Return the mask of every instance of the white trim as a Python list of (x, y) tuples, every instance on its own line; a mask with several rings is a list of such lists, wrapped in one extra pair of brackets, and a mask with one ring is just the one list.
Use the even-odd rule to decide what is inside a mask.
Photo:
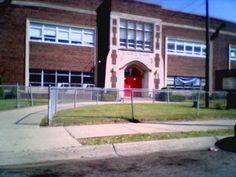
[(92, 15), (96, 15), (96, 12), (92, 10), (88, 10), (77, 8), (61, 5), (51, 4), (51, 3), (35, 2), (29, 1), (17, 0), (13, 0), (12, 3), (14, 5), (24, 6), (29, 7), (35, 7), (48, 8), (57, 10), (61, 10), (65, 11), (81, 13), (86, 14)]
[[(164, 71), (164, 86), (166, 87), (167, 86), (167, 82), (168, 68), (168, 59), (167, 50), (165, 50), (165, 56)], [(167, 37), (165, 39), (165, 49), (167, 49), (168, 43), (167, 45), (167, 41), (170, 39)]]
[[(53, 44), (68, 45), (74, 46), (91, 47), (95, 47), (96, 43), (96, 36), (95, 38), (96, 33), (96, 29), (94, 28), (89, 28), (77, 27), (68, 25), (64, 25), (52, 23), (47, 22), (45, 23), (41, 21), (40, 22), (35, 20), (30, 20), (29, 25), (29, 33), (31, 28), (30, 23), (38, 23), (43, 26), (41, 27), (42, 31), (42, 34), (41, 39), (37, 40), (38, 39), (30, 39), (31, 36), (29, 36), (29, 38), (30, 42), (34, 42), (49, 43)], [(68, 43), (64, 42), (58, 42), (59, 38), (58, 37), (58, 27), (62, 27), (68, 28), (68, 32), (72, 32), (71, 31), (71, 28), (78, 28), (76, 29), (81, 30), (82, 40), (78, 42), (81, 42), (81, 44), (79, 43), (75, 44), (71, 43), (70, 44), (71, 40), (69, 37)], [(55, 31), (56, 35), (55, 36), (55, 41), (45, 41), (44, 36), (45, 29), (45, 25), (50, 25), (55, 26)], [(93, 32), (91, 33), (93, 36), (93, 44), (88, 44), (84, 41), (83, 40), (83, 35), (84, 35), (86, 30), (90, 30)], [(70, 33), (69, 34), (70, 37)]]
[[(164, 26), (175, 27), (179, 28), (188, 29), (199, 31), (205, 31), (205, 28), (201, 27), (199, 27), (188, 25), (178, 24), (174, 23), (162, 22), (163, 27)], [(219, 32), (224, 35), (235, 36), (236, 38), (236, 33), (222, 30), (222, 31)], [(215, 29), (210, 29), (210, 32), (215, 32)]]
[(163, 21), (160, 19), (149, 17), (140, 16), (136, 15), (133, 15), (125, 13), (123, 13), (112, 11), (111, 14), (111, 16), (115, 17), (119, 17), (121, 20), (121, 18), (129, 20), (130, 20), (134, 21), (133, 20), (141, 22), (148, 23), (160, 24)]
[[(204, 43), (202, 42), (195, 41), (191, 40), (180, 39), (168, 37), (166, 49), (168, 55), (172, 55), (185, 56), (201, 58), (205, 58), (205, 54), (203, 53), (203, 49), (206, 47)], [(170, 51), (169, 52), (168, 45), (170, 43), (174, 45), (174, 49)], [(191, 53), (187, 52), (186, 47), (187, 46), (193, 47)], [(177, 45), (181, 45), (183, 48), (183, 50), (179, 51), (177, 49)], [(194, 52), (194, 47), (198, 47), (200, 48), (200, 52)], [(169, 42), (172, 41), (174, 42)], [(199, 54), (196, 54), (197, 53)]]
[(25, 38), (25, 86), (29, 86), (29, 78), (30, 80), (29, 75), (29, 51), (30, 53), (29, 44), (29, 30), (30, 24), (29, 19), (26, 19), (26, 31), (25, 35), (26, 33)]

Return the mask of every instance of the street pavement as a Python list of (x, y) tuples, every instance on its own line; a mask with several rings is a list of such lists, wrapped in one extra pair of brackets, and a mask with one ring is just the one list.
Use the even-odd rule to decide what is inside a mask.
[[(38, 107), (32, 107), (0, 112), (0, 165), (9, 165), (29, 163), (36, 163), (59, 160), (80, 159), (82, 160), (115, 157), (122, 155), (131, 155), (167, 151), (175, 151), (194, 150), (205, 149), (215, 143), (219, 138), (213, 137), (193, 138), (178, 140), (169, 140), (142, 142), (109, 145), (93, 146), (83, 146), (79, 143), (78, 139), (82, 138), (121, 135), (147, 133), (173, 132), (186, 131), (208, 130), (233, 127), (235, 123), (235, 120), (218, 120), (196, 121), (174, 122), (132, 123), (98, 125), (71, 126), (65, 127), (39, 127), (39, 123), (42, 118), (47, 115), (47, 106), (40, 106)], [(61, 110), (72, 106), (70, 105), (60, 107)]]

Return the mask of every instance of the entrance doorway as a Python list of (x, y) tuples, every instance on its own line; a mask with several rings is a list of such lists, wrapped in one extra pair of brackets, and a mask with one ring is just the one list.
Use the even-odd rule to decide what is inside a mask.
[[(143, 74), (144, 72), (136, 66), (130, 66), (125, 69), (125, 73), (124, 88), (127, 89), (135, 88), (140, 89), (142, 88), (142, 82)], [(130, 97), (131, 96), (131, 92), (129, 91), (125, 91), (125, 95), (126, 97)], [(135, 93), (134, 97), (135, 96), (141, 96), (141, 94), (139, 93)]]

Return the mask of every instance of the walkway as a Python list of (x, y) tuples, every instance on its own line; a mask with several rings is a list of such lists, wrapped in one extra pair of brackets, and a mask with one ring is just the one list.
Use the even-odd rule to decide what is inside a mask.
[[(99, 146), (99, 148), (104, 154), (98, 154), (92, 149), (96, 149), (98, 147), (91, 147), (83, 146), (79, 143), (78, 139), (82, 138), (97, 137), (134, 134), (147, 133), (174, 132), (208, 130), (226, 128), (231, 128), (235, 125), (236, 121), (232, 119), (228, 120), (212, 120), (200, 121), (170, 122), (142, 123), (125, 123), (115, 124), (93, 125), (59, 127), (48, 127), (42, 128), (38, 126), (39, 120), (47, 114), (47, 106), (41, 106), (37, 107), (33, 107), (1, 112), (0, 113), (0, 165), (20, 163), (25, 159), (24, 163), (45, 161), (61, 159), (59, 160), (67, 159), (67, 157), (75, 158), (74, 153), (75, 151), (79, 156), (85, 152), (93, 156), (105, 157), (107, 151), (102, 148), (103, 146)], [(176, 144), (177, 140), (168, 140), (169, 146), (173, 149), (177, 148)], [(190, 141), (184, 141), (177, 147), (180, 149)], [(109, 148), (110, 152), (114, 155), (114, 147), (110, 145), (105, 147)], [(216, 140), (212, 139), (210, 141), (207, 139), (203, 141), (211, 144)], [(154, 146), (165, 148), (165, 144), (160, 145), (160, 143)], [(146, 145), (151, 143), (142, 143), (144, 149), (147, 149)], [(128, 145), (129, 148), (138, 146), (135, 144), (133, 145)], [(69, 155), (63, 154), (63, 153), (68, 151)], [(199, 146), (203, 143), (199, 140)], [(33, 155), (37, 153), (37, 157)], [(123, 149), (123, 145), (120, 145)], [(190, 140), (194, 142), (195, 140)]]

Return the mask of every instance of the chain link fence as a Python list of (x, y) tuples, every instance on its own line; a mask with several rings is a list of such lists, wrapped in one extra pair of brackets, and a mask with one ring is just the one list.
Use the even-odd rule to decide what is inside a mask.
[(18, 108), (27, 107), (31, 106), (44, 105), (48, 104), (48, 89), (46, 88), (40, 88), (40, 89), (32, 87), (28, 87), (17, 85), (0, 85), (0, 111), (2, 110), (6, 110)]
[[(149, 103), (156, 104), (169, 104), (169, 109), (171, 109), (171, 105), (178, 105), (182, 107), (182, 111), (177, 113), (179, 117), (185, 114), (184, 108), (188, 107), (193, 108), (190, 110), (194, 111), (194, 116), (197, 117), (202, 109), (203, 111), (205, 107), (205, 97), (206, 93), (205, 91), (191, 90), (159, 90), (137, 89), (122, 89), (124, 90), (116, 89), (87, 88), (65, 88), (49, 87), (49, 105), (48, 114), (49, 124), (51, 124), (53, 118), (59, 110), (75, 108), (86, 105), (113, 104), (130, 104), (130, 118), (134, 120), (135, 119), (143, 118), (145, 115), (143, 117), (139, 117), (142, 109), (139, 104)], [(209, 92), (210, 97), (210, 109), (226, 109), (227, 105), (227, 97), (228, 93), (223, 91), (215, 91), (213, 92)]]

